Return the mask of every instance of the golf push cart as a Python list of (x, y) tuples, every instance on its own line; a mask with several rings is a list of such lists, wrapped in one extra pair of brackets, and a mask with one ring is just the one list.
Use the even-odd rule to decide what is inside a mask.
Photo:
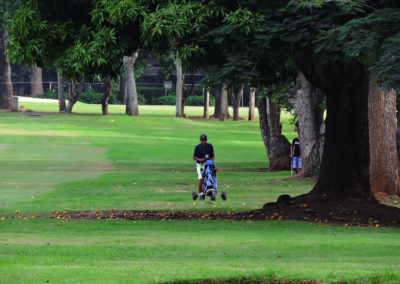
[(226, 195), (226, 191), (222, 191), (222, 193), (218, 195), (217, 188), (217, 178), (216, 174), (217, 170), (213, 161), (212, 160), (208, 160), (204, 163), (202, 172), (203, 180), (202, 178), (203, 188), (203, 193), (198, 194), (197, 191), (193, 191), (192, 196), (193, 200), (197, 200), (198, 197), (200, 201), (201, 200), (205, 200), (206, 197), (212, 201), (216, 200), (216, 197), (219, 196), (224, 200), (226, 200), (227, 196)]

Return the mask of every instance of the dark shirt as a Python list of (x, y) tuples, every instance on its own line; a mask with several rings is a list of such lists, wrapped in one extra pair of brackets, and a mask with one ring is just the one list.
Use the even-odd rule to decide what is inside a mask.
[(298, 138), (294, 138), (296, 139), (293, 139), (292, 145), (294, 149), (293, 154), (294, 157), (300, 157), (301, 153), (300, 148), (300, 142)]
[[(195, 147), (193, 157), (196, 157), (201, 159), (206, 157), (206, 155), (208, 155), (208, 159), (211, 159), (214, 155), (214, 150), (212, 144), (207, 143), (204, 147), (202, 144), (199, 144)], [(198, 161), (195, 162), (199, 163)]]

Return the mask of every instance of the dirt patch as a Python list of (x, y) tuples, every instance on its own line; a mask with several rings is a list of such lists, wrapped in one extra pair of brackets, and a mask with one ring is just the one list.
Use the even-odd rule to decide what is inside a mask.
[(216, 211), (207, 212), (173, 211), (152, 211), (112, 210), (69, 212), (54, 212), (51, 217), (64, 220), (69, 219), (94, 219), (155, 220), (165, 221), (174, 220), (221, 220), (244, 221), (257, 221), (274, 220), (279, 221), (288, 220), (301, 221), (315, 223), (326, 223), (346, 226), (363, 227), (400, 227), (400, 208), (393, 207), (380, 204), (360, 203), (353, 201), (348, 201), (339, 203), (330, 201), (326, 196), (317, 197), (308, 195), (303, 195), (295, 198), (291, 198), (287, 195), (283, 195), (279, 197), (277, 202), (265, 204), (262, 209), (246, 212), (238, 212)]
[(376, 199), (381, 203), (387, 205), (398, 207), (400, 207), (400, 196), (394, 195), (389, 195), (383, 192), (379, 192), (375, 194)]
[(265, 219), (276, 219), (281, 220), (285, 219), (292, 220), (299, 220), (311, 222), (337, 224), (346, 226), (371, 227), (399, 227), (400, 223), (400, 208), (393, 207), (381, 204), (377, 202), (376, 203), (354, 200), (338, 201), (330, 198), (325, 194), (319, 195), (311, 194), (307, 194), (292, 198), (287, 195), (283, 195), (278, 198), (277, 202), (268, 203), (263, 206), (263, 208), (252, 212), (255, 216), (265, 216)]

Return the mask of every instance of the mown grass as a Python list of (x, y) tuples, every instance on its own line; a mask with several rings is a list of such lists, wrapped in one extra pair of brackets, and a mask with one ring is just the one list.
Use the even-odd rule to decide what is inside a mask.
[[(262, 171), (269, 166), (257, 122), (242, 121), (226, 122), (180, 119), (174, 118), (174, 107), (141, 106), (141, 117), (125, 117), (122, 106), (113, 106), (109, 117), (98, 116), (100, 106), (78, 104), (75, 110), (80, 114), (67, 115), (52, 113), (58, 109), (56, 104), (23, 103), (25, 107), (43, 112), (43, 117), (28, 117), (24, 114), (0, 112), (0, 217), (8, 217), (0, 222), (0, 283), (96, 283), (150, 283), (215, 279), (317, 279), (330, 282), (339, 280), (378, 283), (399, 282), (400, 246), (399, 229), (366, 229), (288, 222), (178, 221), (142, 221), (73, 220), (64, 222), (46, 217), (53, 211), (71, 211), (112, 209), (153, 210), (248, 210), (259, 208), (266, 202), (274, 201), (281, 194), (299, 195), (310, 190), (314, 182), (289, 179), (289, 172), (273, 173)], [(220, 188), (228, 191), (228, 202), (191, 202), (191, 191), (196, 188), (196, 175), (191, 155), (201, 133), (207, 133), (215, 148)], [(294, 135), (289, 116), (284, 115), (283, 132), (290, 140)], [(201, 108), (187, 108), (188, 114), (192, 116), (201, 115)], [(27, 219), (10, 219), (16, 212), (26, 215)], [(247, 110), (242, 109), (242, 115), (246, 116)], [(41, 216), (34, 219), (29, 216)]]
[[(158, 116), (160, 108), (167, 112), (174, 111), (173, 107), (147, 107), (148, 113), (138, 117), (128, 117), (124, 115), (114, 115), (107, 117), (99, 115), (67, 115), (51, 113), (44, 113), (42, 117), (29, 117), (24, 114), (1, 113), (0, 134), (2, 145), (0, 149), (3, 160), (0, 181), (4, 197), (0, 202), (0, 214), (8, 216), (16, 211), (35, 215), (64, 210), (122, 209), (151, 210), (177, 209), (194, 210), (246, 210), (259, 208), (266, 202), (275, 200), (280, 194), (287, 193), (294, 195), (306, 192), (311, 188), (312, 183), (292, 180), (279, 181), (290, 176), (288, 172), (276, 173), (254, 172), (268, 167), (265, 149), (261, 139), (257, 122), (242, 121), (221, 123), (214, 121), (180, 119), (164, 115)], [(205, 203), (192, 204), (191, 191), (196, 189), (197, 177), (195, 171), (195, 164), (192, 158), (194, 148), (201, 133), (207, 133), (215, 149), (220, 188), (228, 191), (229, 202)], [(28, 107), (37, 110), (48, 107), (48, 104), (31, 103)], [(87, 113), (99, 106), (80, 104)], [(287, 135), (293, 135), (290, 131), (294, 128), (286, 124)]]
[(360, 229), (285, 222), (184, 221), (162, 222), (152, 221), (140, 222), (75, 220), (62, 223), (56, 220), (16, 220), (0, 223), (0, 244), (1, 248), (0, 271), (1, 283), (44, 283), (48, 280), (53, 283), (152, 283), (209, 279), (232, 279), (246, 277), (256, 279), (270, 278), (287, 279), (318, 279), (326, 281), (355, 280), (362, 282), (375, 279), (398, 280), (400, 266), (398, 253), (400, 246), (399, 230), (393, 229)]

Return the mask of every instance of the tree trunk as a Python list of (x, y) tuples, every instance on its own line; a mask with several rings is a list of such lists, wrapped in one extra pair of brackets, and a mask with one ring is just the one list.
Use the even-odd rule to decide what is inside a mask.
[(396, 137), (397, 152), (399, 161), (399, 168), (400, 166), (400, 111), (398, 110), (397, 109), (396, 116), (397, 120)]
[(228, 93), (227, 93), (225, 97), (224, 95), (224, 107), (225, 119), (231, 119), (231, 116), (229, 112), (229, 108)]
[[(109, 75), (107, 75), (104, 79), (103, 81), (105, 86), (104, 94), (102, 98), (102, 111), (103, 115), (109, 115), (108, 106), (109, 97), (111, 96), (112, 88), (112, 83), (111, 76)], [(129, 83), (128, 85), (128, 90), (129, 88)], [(129, 94), (129, 91), (128, 92)]]
[(182, 107), (182, 97), (183, 87), (184, 77), (182, 65), (182, 61), (178, 54), (176, 54), (174, 62), (176, 70), (176, 79), (177, 77), (176, 84), (176, 117), (181, 117), (183, 116)]
[(72, 79), (69, 85), (68, 99), (67, 112), (70, 113), (72, 112), (73, 107), (77, 101), (78, 101), (81, 94), (83, 91), (84, 83), (83, 79), (79, 85), (78, 90), (74, 81)]
[(207, 88), (207, 90), (204, 97), (204, 112), (203, 117), (208, 120), (209, 118), (209, 104), (210, 92)]
[(324, 109), (319, 106), (325, 101), (325, 95), (318, 89), (314, 87), (308, 82), (303, 73), (300, 72), (296, 80), (296, 85), (289, 90), (287, 94), (287, 100), (295, 109), (298, 116), (299, 128), (299, 132), (301, 147), (302, 168), (301, 175), (303, 177), (314, 177), (318, 176), (322, 154), (320, 150), (322, 148), (321, 143), (323, 143), (323, 135), (319, 135), (323, 122)]
[(181, 103), (182, 105), (181, 104), (182, 117), (186, 117), (185, 110), (185, 109), (187, 98), (188, 97), (184, 96), (183, 95)]
[(126, 114), (131, 115), (135, 115), (135, 116), (139, 115), (138, 101), (136, 85), (134, 74), (134, 64), (139, 54), (138, 52), (135, 52), (131, 57), (124, 56), (123, 62), (127, 79), (127, 95)]
[(42, 72), (42, 68), (38, 67), (35, 65), (33, 65), (31, 71), (32, 69), (31, 80), (31, 94), (32, 96), (41, 95), (45, 92), (43, 91)]
[(217, 92), (215, 96), (215, 104), (213, 117), (215, 118), (219, 118), (220, 117), (221, 107), (221, 96), (222, 92)]
[(255, 89), (253, 88), (250, 89), (249, 106), (249, 115), (248, 120), (251, 121), (255, 121)]
[(9, 60), (6, 48), (7, 41), (8, 37), (8, 33), (3, 24), (1, 24), (0, 27), (0, 109), (6, 109), (11, 110), (11, 99), (13, 95), (13, 89), (11, 81), (11, 73)]
[(227, 87), (224, 85), (222, 88), (221, 93), (220, 106), (219, 117), (219, 121), (223, 122), (225, 120), (226, 114), (226, 108), (228, 92)]
[(57, 73), (58, 77), (58, 89), (57, 87), (58, 92), (59, 108), (59, 112), (66, 112), (66, 106), (64, 90), (64, 83), (62, 73), (61, 75), (58, 71)]
[(258, 104), (261, 135), (266, 149), (269, 160), (270, 166), (270, 170), (275, 171), (286, 170), (290, 168), (290, 144), (288, 140), (282, 135), (282, 128), (280, 122), (280, 108), (272, 102), (271, 98), (267, 97), (259, 100)]
[(127, 104), (127, 92), (128, 92), (127, 88), (127, 84), (126, 77), (125, 75), (121, 75), (120, 78), (120, 96), (122, 104), (126, 106)]
[(233, 105), (233, 119), (234, 121), (238, 121), (239, 119), (239, 115), (240, 105), (243, 95), (243, 88), (241, 88), (237, 94), (232, 93), (231, 98)]
[(368, 72), (363, 65), (354, 60), (346, 62), (337, 62), (326, 65), (316, 65), (307, 77), (310, 82), (321, 89), (327, 95), (327, 109), (326, 128), (324, 148), (318, 180), (312, 192), (316, 196), (325, 195), (336, 202), (345, 201), (376, 203), (376, 200), (370, 189), (369, 160), (370, 153), (368, 129), (368, 105), (369, 77)]
[[(399, 170), (399, 166), (396, 141), (396, 93), (394, 90), (388, 91), (384, 91), (379, 84), (376, 83), (370, 86), (368, 101), (368, 105), (370, 154), (370, 177), (371, 189), (373, 193), (382, 192), (392, 195), (400, 193)], [(372, 73), (370, 82), (373, 83)]]

